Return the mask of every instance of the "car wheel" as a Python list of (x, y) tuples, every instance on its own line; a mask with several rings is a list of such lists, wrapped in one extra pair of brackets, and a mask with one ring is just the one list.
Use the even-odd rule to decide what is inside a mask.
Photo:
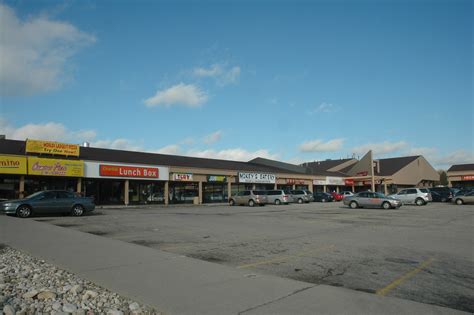
[(84, 208), (83, 206), (78, 204), (79, 205), (74, 205), (71, 211), (71, 215), (74, 216), (82, 216), (84, 212)]
[(322, 202), (326, 202), (327, 200), (323, 198), (321, 201)]
[(356, 201), (352, 201), (352, 203), (351, 201), (349, 205), (350, 207), (350, 208), (354, 209), (358, 208), (358, 203)]
[(248, 204), (251, 208), (252, 207), (255, 205), (255, 202), (252, 200), (249, 200)]
[(415, 203), (417, 206), (421, 206), (425, 204), (425, 201), (423, 199), (419, 198), (418, 197), (415, 201)]
[(386, 209), (387, 210), (391, 208), (391, 206), (389, 202), (384, 202), (382, 205), (383, 209)]
[(282, 202), (278, 199), (275, 200), (275, 205), (280, 205), (281, 203)]
[(300, 198), (296, 201), (300, 204), (302, 204), (303, 203), (303, 199)]
[(235, 201), (232, 199), (230, 199), (229, 204), (230, 206), (234, 206), (235, 205)]
[(18, 207), (16, 211), (17, 216), (21, 218), (27, 218), (31, 216), (32, 212), (30, 207), (26, 205), (22, 205)]
[(462, 205), (463, 204), (463, 200), (461, 199), (456, 199), (456, 201), (455, 201), (457, 205)]

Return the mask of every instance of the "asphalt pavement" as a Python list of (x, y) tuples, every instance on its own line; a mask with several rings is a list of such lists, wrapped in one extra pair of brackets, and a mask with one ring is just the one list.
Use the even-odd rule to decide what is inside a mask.
[(22, 219), (1, 215), (0, 220), (0, 242), (44, 260), (95, 283), (105, 288), (144, 303), (151, 305), (167, 314), (462, 314), (462, 312), (437, 306), (350, 290), (261, 274), (251, 271), (217, 264), (99, 236), (28, 219)]

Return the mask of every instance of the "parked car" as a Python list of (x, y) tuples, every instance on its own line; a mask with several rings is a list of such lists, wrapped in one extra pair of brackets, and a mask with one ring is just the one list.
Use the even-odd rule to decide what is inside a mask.
[(239, 205), (247, 205), (251, 207), (257, 205), (261, 206), (265, 205), (268, 201), (268, 199), (264, 191), (245, 190), (247, 191), (242, 191), (232, 196), (229, 200), (229, 204), (230, 206)]
[(452, 200), (455, 204), (459, 205), (471, 203), (474, 203), (474, 191), (469, 191), (469, 192), (462, 194), (456, 195), (456, 196), (452, 198)]
[(285, 193), (285, 191), (283, 190), (269, 190), (265, 192), (267, 197), (267, 202), (270, 204), (274, 204), (278, 205), (283, 204), (287, 204), (289, 203), (291, 198), (289, 194)]
[(353, 209), (360, 207), (370, 207), (387, 209), (394, 208), (398, 208), (402, 205), (402, 201), (398, 199), (394, 198), (390, 196), (386, 196), (380, 193), (366, 191), (364, 192), (360, 192), (352, 196), (349, 196), (343, 199), (343, 203)]
[(431, 191), (432, 201), (435, 202), (446, 202), (451, 200), (452, 198), (452, 194), (451, 192), (447, 193), (445, 192), (441, 192)]
[(339, 201), (343, 200), (344, 197), (343, 194), (338, 193), (334, 191), (334, 192), (329, 193), (334, 197), (334, 201)]
[(304, 203), (308, 203), (315, 200), (312, 193), (306, 190), (291, 190), (290, 193), (292, 201), (292, 202), (296, 202), (300, 204)]
[(16, 214), (18, 217), (25, 218), (29, 217), (34, 214), (57, 213), (68, 213), (74, 216), (80, 216), (95, 209), (95, 205), (93, 198), (80, 196), (73, 192), (58, 190), (52, 190), (48, 191), (39, 191), (23, 199), (11, 200), (4, 201), (0, 203), (0, 211), (1, 211), (7, 214)]
[(314, 196), (314, 201), (323, 202), (330, 202), (334, 201), (334, 199), (333, 195), (330, 194), (325, 192), (316, 192), (312, 195)]
[(453, 193), (453, 197), (456, 196), (460, 195), (464, 195), (472, 191), (474, 191), (474, 189), (470, 188), (461, 188), (463, 189), (459, 189), (454, 192)]
[(348, 196), (353, 196), (354, 194), (353, 192), (349, 191), (343, 191), (341, 194), (343, 195), (343, 199)]
[(428, 189), (422, 188), (409, 188), (407, 189), (403, 189), (398, 192), (398, 193), (390, 195), (390, 197), (401, 200), (403, 204), (415, 204), (419, 206), (424, 205), (433, 200), (431, 194)]
[[(455, 195), (456, 191), (456, 190), (449, 187), (441, 186), (437, 187), (435, 187), (429, 188), (428, 189), (431, 193), (435, 192), (442, 196), (442, 199), (446, 198), (445, 202), (446, 201), (448, 201)], [(438, 197), (437, 195), (436, 198)]]

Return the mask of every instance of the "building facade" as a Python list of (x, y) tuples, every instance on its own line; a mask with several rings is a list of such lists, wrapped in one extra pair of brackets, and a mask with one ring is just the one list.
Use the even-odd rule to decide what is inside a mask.
[(474, 164), (460, 164), (456, 165), (452, 165), (447, 172), (449, 187), (462, 188), (474, 188)]

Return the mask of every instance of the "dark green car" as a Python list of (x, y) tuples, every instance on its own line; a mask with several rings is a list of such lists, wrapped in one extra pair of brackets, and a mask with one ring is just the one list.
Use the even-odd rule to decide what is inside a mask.
[(92, 198), (79, 196), (77, 193), (61, 190), (51, 190), (47, 191), (39, 191), (23, 199), (2, 201), (0, 204), (0, 211), (10, 215), (17, 215), (18, 217), (25, 218), (29, 217), (34, 214), (61, 214), (68, 213), (74, 216), (80, 216), (95, 209), (95, 204)]

